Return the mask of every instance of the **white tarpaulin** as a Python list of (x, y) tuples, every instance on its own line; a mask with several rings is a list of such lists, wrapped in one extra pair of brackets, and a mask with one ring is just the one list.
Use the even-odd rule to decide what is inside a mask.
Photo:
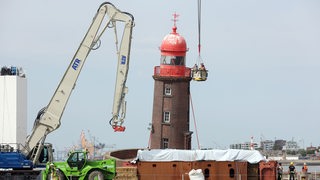
[(250, 163), (257, 163), (261, 161), (266, 161), (266, 160), (259, 151), (255, 150), (238, 150), (234, 149), (222, 150), (187, 150), (167, 149), (154, 149), (150, 150), (138, 150), (137, 156), (136, 160), (141, 161), (157, 161), (161, 162), (178, 161), (203, 161), (201, 160), (210, 161), (246, 161)]

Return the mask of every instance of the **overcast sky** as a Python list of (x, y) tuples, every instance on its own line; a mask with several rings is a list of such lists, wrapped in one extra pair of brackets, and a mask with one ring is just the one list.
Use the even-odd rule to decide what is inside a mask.
[[(297, 141), (301, 146), (320, 145), (319, 133), (320, 115), (320, 20), (320, 0), (267, 0), (263, 1), (245, 0), (202, 0), (202, 28), (201, 37), (202, 43), (201, 56), (210, 72), (207, 82), (191, 82), (191, 91), (197, 128), (195, 129), (192, 114), (190, 114), (191, 129), (194, 133), (192, 142), (193, 148), (197, 148), (197, 133), (201, 147), (208, 148), (228, 148), (231, 143), (249, 142), (252, 135), (255, 141), (280, 139)], [(123, 133), (114, 133), (108, 122), (111, 116), (116, 68), (116, 54), (113, 31), (108, 29), (102, 38), (102, 44), (99, 49), (90, 53), (62, 118), (62, 126), (48, 136), (47, 141), (52, 142), (57, 150), (63, 150), (79, 143), (80, 134), (83, 129), (89, 138), (95, 137), (95, 142), (101, 142), (118, 149), (147, 147), (149, 135), (148, 128), (152, 115), (154, 81), (152, 77), (154, 66), (159, 65), (160, 54), (159, 47), (164, 36), (170, 33), (173, 25), (172, 16), (174, 12), (180, 14), (177, 24), (179, 34), (186, 39), (189, 50), (187, 54), (187, 66), (191, 67), (198, 60), (197, 43), (198, 34), (197, 23), (197, 1), (171, 0), (146, 1), (142, 0), (116, 0), (111, 2), (120, 10), (130, 12), (135, 18), (131, 51), (129, 76), (127, 82), (129, 90), (127, 97), (127, 117), (125, 123), (127, 130)], [(28, 1), (8, 0), (0, 0), (0, 66), (21, 66), (26, 72), (28, 84), (28, 133), (30, 133), (35, 118), (39, 110), (48, 103), (87, 30), (99, 6), (104, 1), (90, 0), (70, 0), (66, 1), (32, 0)]]

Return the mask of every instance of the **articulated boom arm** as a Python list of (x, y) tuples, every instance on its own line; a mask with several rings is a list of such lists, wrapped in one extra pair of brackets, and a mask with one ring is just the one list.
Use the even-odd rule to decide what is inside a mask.
[[(74, 88), (79, 75), (88, 55), (93, 47), (99, 40), (104, 31), (109, 27), (115, 27), (115, 23), (118, 21), (125, 23), (123, 36), (118, 55), (118, 63), (116, 84), (114, 100), (113, 117), (110, 123), (115, 130), (122, 129), (121, 125), (123, 122), (124, 114), (122, 119), (118, 120), (118, 114), (122, 104), (125, 104), (124, 97), (127, 91), (125, 84), (127, 77), (129, 66), (129, 59), (131, 43), (133, 23), (134, 19), (131, 14), (119, 10), (112, 4), (105, 1), (99, 8), (84, 38), (74, 56), (54, 94), (48, 105), (40, 111), (35, 121), (31, 135), (27, 137), (24, 153), (28, 155), (35, 163), (39, 158), (41, 150), (41, 144), (45, 142), (46, 135), (60, 127), (61, 122), (61, 118), (71, 93)], [(100, 27), (106, 15), (107, 14), (109, 18), (107, 21), (105, 26), (101, 29)]]
[[(119, 51), (118, 54), (118, 60), (116, 80), (115, 85), (114, 98), (112, 114), (112, 117), (109, 123), (113, 127), (114, 131), (118, 131), (123, 132), (125, 129), (125, 127), (121, 125), (123, 124), (126, 112), (126, 105), (125, 96), (129, 89), (125, 86), (127, 78), (129, 67), (129, 62), (131, 42), (132, 35), (133, 19), (132, 15), (125, 13), (116, 13), (115, 20), (120, 21), (126, 22), (123, 33)], [(108, 15), (111, 16), (112, 13)]]

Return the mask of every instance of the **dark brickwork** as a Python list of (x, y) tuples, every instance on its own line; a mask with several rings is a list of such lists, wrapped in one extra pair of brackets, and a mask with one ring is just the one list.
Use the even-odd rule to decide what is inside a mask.
[[(151, 142), (150, 149), (162, 149), (166, 148), (175, 149), (191, 149), (191, 136), (192, 132), (190, 132), (189, 127), (189, 114), (190, 82), (191, 78), (176, 78), (156, 77), (154, 76), (155, 81), (154, 88), (153, 112), (152, 119), (152, 125)], [(164, 112), (170, 112), (170, 122), (164, 122)], [(165, 89), (167, 88), (171, 89), (171, 94), (165, 94)], [(164, 145), (163, 138), (168, 140), (167, 148)]]

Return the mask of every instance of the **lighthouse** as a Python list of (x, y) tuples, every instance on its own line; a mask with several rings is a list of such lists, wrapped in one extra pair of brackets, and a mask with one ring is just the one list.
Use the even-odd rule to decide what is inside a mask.
[(174, 25), (172, 28), (172, 32), (163, 38), (160, 48), (161, 53), (160, 62), (160, 66), (155, 66), (153, 75), (154, 83), (154, 89), (153, 110), (151, 127), (149, 148), (154, 149), (191, 149), (191, 137), (192, 133), (189, 129), (189, 113), (190, 105), (189, 107), (190, 93), (191, 69), (186, 66), (186, 61), (187, 43), (183, 36), (179, 35), (176, 24), (177, 18), (177, 14), (174, 14)]

